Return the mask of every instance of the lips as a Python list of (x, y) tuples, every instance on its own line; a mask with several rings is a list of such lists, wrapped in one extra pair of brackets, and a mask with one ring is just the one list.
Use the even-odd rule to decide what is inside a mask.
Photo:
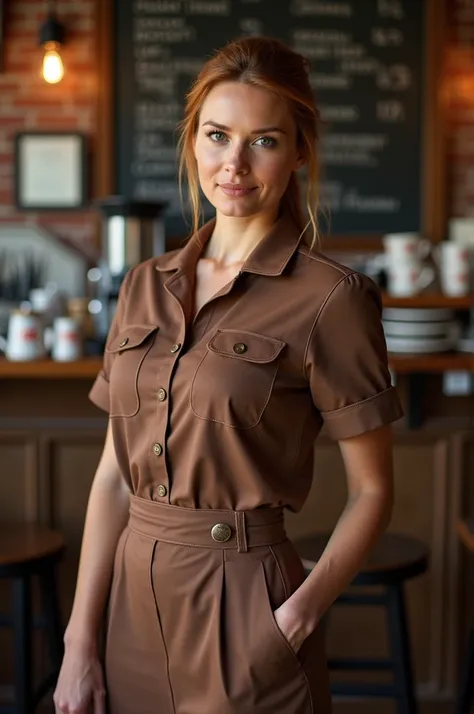
[(219, 184), (219, 187), (226, 195), (239, 197), (248, 195), (254, 191), (256, 187), (248, 187), (242, 186), (238, 184), (227, 183), (225, 184)]

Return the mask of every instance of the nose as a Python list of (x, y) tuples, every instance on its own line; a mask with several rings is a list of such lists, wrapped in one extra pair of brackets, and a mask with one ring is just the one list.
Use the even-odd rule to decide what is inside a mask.
[(245, 146), (242, 144), (235, 144), (230, 146), (225, 158), (224, 168), (228, 173), (236, 175), (237, 174), (243, 174), (247, 173), (249, 169)]

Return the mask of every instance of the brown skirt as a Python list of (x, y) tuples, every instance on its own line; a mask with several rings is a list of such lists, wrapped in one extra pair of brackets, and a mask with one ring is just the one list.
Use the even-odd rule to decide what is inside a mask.
[(129, 522), (118, 542), (108, 614), (105, 666), (110, 714), (330, 714), (331, 708), (328, 677), (320, 627), (309, 636), (296, 655), (276, 623), (273, 613), (304, 580), (304, 571), (299, 557), (285, 534), (282, 509), (259, 509), (247, 512), (182, 508), (154, 502), (132, 496)]

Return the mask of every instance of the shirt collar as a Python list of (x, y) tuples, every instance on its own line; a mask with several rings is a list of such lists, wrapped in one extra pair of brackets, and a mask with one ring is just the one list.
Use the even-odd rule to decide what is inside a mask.
[[(270, 276), (281, 275), (286, 266), (294, 254), (302, 238), (302, 234), (288, 213), (284, 212), (277, 220), (270, 230), (262, 239), (248, 257), (240, 271), (245, 272)], [(205, 224), (191, 237), (183, 248), (177, 250), (159, 257), (156, 263), (156, 269), (163, 272), (178, 270), (194, 270), (198, 260), (212, 234), (215, 224), (215, 217)]]

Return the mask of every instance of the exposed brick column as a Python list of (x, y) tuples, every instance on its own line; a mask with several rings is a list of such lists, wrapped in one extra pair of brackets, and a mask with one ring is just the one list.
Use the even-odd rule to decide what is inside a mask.
[(91, 148), (94, 152), (96, 139), (98, 78), (96, 45), (99, 40), (95, 26), (96, 0), (62, 0), (57, 4), (58, 18), (66, 25), (67, 39), (61, 53), (65, 67), (65, 78), (57, 85), (48, 85), (41, 76), (42, 49), (38, 44), (39, 27), (45, 18), (47, 4), (41, 0), (9, 0), (6, 4), (5, 37), (3, 52), (3, 70), (0, 74), (0, 224), (15, 222), (27, 223), (34, 221), (79, 245), (91, 243), (94, 237), (94, 214), (90, 211), (51, 213), (19, 213), (13, 205), (13, 138), (16, 131), (37, 129), (82, 131), (90, 137)]

